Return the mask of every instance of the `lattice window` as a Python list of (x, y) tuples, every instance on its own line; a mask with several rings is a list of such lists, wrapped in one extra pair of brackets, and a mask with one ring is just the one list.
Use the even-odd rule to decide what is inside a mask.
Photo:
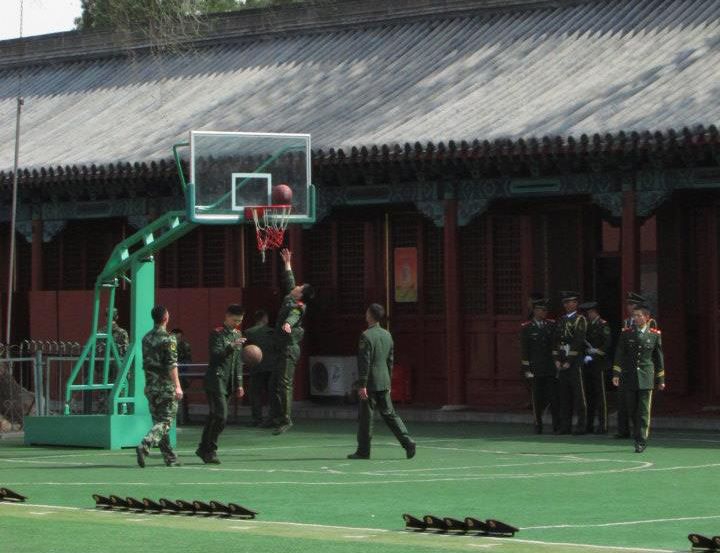
[(161, 250), (156, 257), (158, 270), (158, 285), (162, 288), (172, 288), (177, 287), (177, 278), (178, 250), (177, 243), (173, 243)]
[(424, 242), (423, 263), (424, 267), (423, 290), (423, 308), (425, 313), (443, 313), (445, 303), (444, 286), (444, 252), (443, 229), (428, 221), (423, 220), (424, 228)]
[(581, 291), (581, 273), (579, 264), (581, 251), (581, 222), (580, 212), (573, 210), (564, 210), (554, 215), (548, 225), (548, 234), (549, 254), (548, 261), (551, 278), (549, 289), (551, 294), (563, 290)]
[(201, 229), (201, 233), (203, 273), (203, 287), (224, 287), (226, 280), (225, 276), (226, 262), (226, 228), (221, 226), (206, 226)]
[(15, 284), (17, 290), (29, 290), (31, 286), (32, 254), (31, 245), (20, 233), (16, 233), (16, 245), (15, 249), (16, 253), (15, 272)]
[(116, 243), (120, 242), (122, 238), (122, 231), (121, 224), (118, 220), (88, 221), (84, 226), (84, 231), (87, 236), (92, 236), (92, 239), (85, 242), (85, 288), (92, 288), (98, 276), (104, 267)]
[(87, 234), (82, 221), (70, 221), (62, 234), (62, 248), (61, 252), (62, 260), (61, 289), (70, 290), (85, 289), (85, 274), (84, 261), (85, 245), (87, 238)]
[(177, 287), (197, 288), (200, 284), (200, 265), (199, 260), (200, 238), (201, 234), (197, 229), (185, 235), (176, 242), (178, 254), (177, 265)]
[(519, 218), (512, 216), (495, 216), (493, 220), (493, 281), (495, 310), (495, 314), (518, 314), (523, 307), (522, 290), (521, 259), (521, 227)]
[(550, 270), (549, 259), (549, 251), (550, 247), (549, 238), (549, 228), (551, 223), (550, 218), (546, 215), (536, 215), (532, 217), (532, 238), (533, 258), (532, 291), (549, 295)]
[(460, 258), (459, 262), (462, 282), (462, 308), (464, 312), (471, 314), (487, 313), (488, 270), (487, 237), (487, 218), (483, 216), (474, 218), (467, 226), (459, 228), (460, 252)]
[(314, 286), (320, 288), (327, 288), (332, 286), (333, 243), (332, 234), (332, 224), (326, 223), (317, 224), (303, 234), (304, 248), (307, 253), (305, 257), (306, 265), (305, 270), (306, 280)]
[(338, 294), (337, 305), (340, 314), (354, 314), (363, 312), (365, 299), (364, 280), (364, 222), (348, 221), (338, 222), (337, 229), (338, 250), (337, 254), (338, 272)]
[(42, 259), (43, 269), (42, 273), (43, 279), (43, 290), (56, 290), (60, 289), (61, 253), (62, 234), (58, 234), (49, 242), (43, 244), (42, 253)]

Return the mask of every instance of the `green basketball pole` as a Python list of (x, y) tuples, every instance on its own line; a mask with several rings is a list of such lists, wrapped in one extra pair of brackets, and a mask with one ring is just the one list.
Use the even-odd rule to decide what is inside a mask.
[[(188, 221), (185, 212), (170, 212), (152, 222), (116, 246), (95, 284), (91, 329), (87, 342), (66, 384), (63, 415), (25, 417), (25, 444), (41, 444), (98, 447), (113, 449), (136, 446), (152, 425), (144, 392), (141, 339), (153, 326), (150, 315), (155, 299), (155, 271), (153, 255), (192, 230), (196, 225)], [(99, 324), (101, 305), (106, 294), (108, 314), (114, 307), (116, 289), (121, 278), (131, 285), (130, 344), (124, 358), (121, 358), (111, 333), (111, 316), (104, 327)], [(75, 414), (73, 406), (82, 404), (91, 411), (93, 393), (107, 394), (106, 414)], [(110, 367), (114, 364), (117, 369), (114, 381), (110, 381)], [(100, 360), (97, 353), (99, 344), (105, 345)], [(84, 395), (86, 401), (79, 401)]]

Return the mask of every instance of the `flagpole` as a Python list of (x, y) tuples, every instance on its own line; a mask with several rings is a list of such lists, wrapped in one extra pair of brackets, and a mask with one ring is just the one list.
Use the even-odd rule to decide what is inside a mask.
[[(22, 90), (22, 73), (19, 74), (16, 117), (15, 148), (13, 170), (12, 200), (11, 209), (10, 244), (8, 263), (7, 298), (6, 322), (5, 337), (5, 343), (9, 346), (11, 340), (11, 329), (13, 296), (15, 280), (15, 239), (18, 189), (18, 176), (20, 141), (20, 128), (22, 109), (24, 102), (21, 94)], [(19, 38), (22, 38), (23, 28), (23, 0), (20, 0), (20, 11)], [(9, 347), (7, 349), (9, 355)]]

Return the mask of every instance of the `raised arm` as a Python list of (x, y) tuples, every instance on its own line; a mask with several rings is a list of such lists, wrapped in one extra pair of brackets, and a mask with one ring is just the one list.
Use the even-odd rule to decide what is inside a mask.
[(284, 271), (282, 281), (283, 294), (288, 294), (296, 285), (292, 267), (292, 253), (289, 249), (285, 248), (279, 252), (284, 263)]

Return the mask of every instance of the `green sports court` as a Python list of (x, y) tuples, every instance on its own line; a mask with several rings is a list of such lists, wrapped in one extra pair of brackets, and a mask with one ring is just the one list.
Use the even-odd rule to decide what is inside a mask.
[[(4, 440), (0, 449), (0, 483), (28, 496), (27, 504), (0, 503), (0, 526), (4, 544), (1, 550), (14, 552), (55, 551), (59, 553), (116, 551), (118, 542), (139, 550), (158, 550), (169, 546), (185, 551), (209, 553), (224, 551), (307, 551), (348, 552), (463, 551), (490, 550), (509, 553), (540, 552), (687, 551), (690, 531), (710, 536), (720, 534), (720, 508), (717, 503), (718, 435), (707, 432), (656, 431), (645, 454), (635, 455), (630, 442), (595, 436), (574, 437), (530, 435), (526, 425), (477, 423), (416, 423), (409, 426), (418, 444), (418, 455), (409, 462), (393, 437), (381, 427), (375, 438), (371, 461), (348, 461), (344, 456), (353, 451), (355, 425), (349, 421), (300, 421), (290, 433), (276, 438), (261, 430), (230, 427), (222, 437), (219, 466), (205, 466), (193, 454), (199, 435), (199, 427), (181, 428), (177, 444), (183, 466), (167, 468), (155, 451), (144, 470), (136, 466), (133, 450), (114, 451), (55, 447), (23, 447), (19, 440)], [(94, 508), (93, 493), (138, 497), (234, 502), (260, 512), (255, 520), (222, 519), (214, 517), (105, 511)], [(521, 528), (514, 538), (404, 531), (403, 513), (460, 518), (493, 518)]]

